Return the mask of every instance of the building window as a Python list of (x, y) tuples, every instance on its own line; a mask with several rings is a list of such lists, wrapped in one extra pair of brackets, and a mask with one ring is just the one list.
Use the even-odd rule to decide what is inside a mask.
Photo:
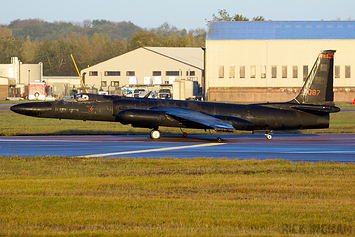
[(306, 80), (308, 77), (308, 65), (304, 65), (303, 68), (303, 81), (307, 81)]
[(266, 67), (267, 66), (263, 65), (261, 67), (261, 78), (266, 78)]
[(135, 71), (126, 71), (126, 76), (135, 76)]
[(334, 75), (335, 73), (335, 78), (340, 78), (340, 67), (341, 66), (337, 65), (335, 67)]
[(271, 77), (273, 78), (277, 78), (277, 67), (278, 66), (274, 65), (272, 66), (271, 67)]
[(101, 87), (107, 87), (107, 81), (101, 81)]
[(240, 78), (245, 78), (245, 66), (240, 66)]
[(111, 86), (114, 87), (119, 87), (119, 81), (111, 81)]
[(282, 66), (282, 78), (287, 78), (287, 66)]
[(298, 66), (293, 66), (292, 69), (292, 77), (294, 78), (298, 78)]
[(345, 66), (345, 78), (351, 78), (351, 67), (352, 66), (349, 65)]
[(89, 71), (89, 76), (98, 76), (98, 71)]
[(179, 74), (180, 76), (179, 71), (166, 71), (166, 76), (179, 76)]
[(106, 76), (120, 76), (120, 71), (105, 71), (104, 74)]
[(186, 76), (195, 76), (195, 71), (186, 71)]
[(153, 71), (152, 75), (153, 73), (153, 76), (161, 76), (161, 71)]
[(219, 78), (224, 78), (224, 66), (219, 66)]
[(229, 78), (235, 78), (235, 66), (234, 65), (230, 65), (229, 68)]
[(256, 66), (251, 66), (250, 71), (250, 76), (251, 78), (255, 78), (256, 76)]

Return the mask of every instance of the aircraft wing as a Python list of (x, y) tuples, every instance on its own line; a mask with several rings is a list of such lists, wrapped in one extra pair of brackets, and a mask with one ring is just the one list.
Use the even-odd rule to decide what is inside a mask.
[(183, 123), (194, 123), (206, 128), (211, 128), (217, 131), (231, 132), (235, 130), (235, 128), (230, 124), (223, 122), (219, 119), (202, 113), (190, 110), (177, 108), (154, 108), (153, 111), (160, 111), (174, 118)]

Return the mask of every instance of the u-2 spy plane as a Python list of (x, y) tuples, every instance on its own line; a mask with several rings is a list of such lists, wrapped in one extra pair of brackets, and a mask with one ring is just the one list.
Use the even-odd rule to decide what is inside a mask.
[[(174, 127), (213, 130), (217, 132), (232, 132), (236, 130), (263, 131), (268, 139), (272, 139), (268, 131), (277, 130), (329, 128), (329, 114), (340, 111), (339, 107), (334, 107), (333, 96), (333, 67), (335, 50), (323, 50), (319, 54), (311, 71), (298, 96), (290, 102), (249, 104), (238, 104), (192, 101), (169, 100), (140, 98), (127, 98), (123, 97), (82, 93), (71, 96), (60, 101), (48, 102), (36, 102), (19, 104), (11, 107), (12, 111), (29, 116), (50, 118), (120, 122), (122, 124), (130, 124), (134, 127), (142, 127), (152, 129), (149, 136), (153, 139), (158, 139), (162, 136), (159, 127)], [(219, 136), (216, 141), (222, 141)]]

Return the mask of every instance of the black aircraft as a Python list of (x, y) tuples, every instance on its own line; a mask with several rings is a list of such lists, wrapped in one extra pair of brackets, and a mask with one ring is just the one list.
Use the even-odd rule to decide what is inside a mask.
[[(271, 139), (270, 130), (316, 129), (329, 127), (329, 114), (340, 111), (339, 107), (334, 107), (333, 96), (333, 67), (335, 50), (323, 50), (319, 55), (299, 95), (291, 101), (282, 103), (272, 103), (250, 104), (245, 105), (237, 104), (193, 101), (168, 100), (141, 98), (131, 98), (83, 93), (71, 96), (60, 101), (50, 102), (38, 102), (19, 104), (11, 107), (12, 111), (29, 116), (50, 118), (120, 122), (122, 124), (130, 124), (134, 127), (142, 127), (152, 129), (149, 136), (153, 139), (158, 139), (162, 136), (159, 127), (168, 127), (191, 128), (211, 130), (218, 132), (232, 132), (236, 130), (246, 130), (265, 134), (267, 138)], [(215, 138), (220, 142), (221, 138)], [(183, 132), (183, 136), (188, 135)]]

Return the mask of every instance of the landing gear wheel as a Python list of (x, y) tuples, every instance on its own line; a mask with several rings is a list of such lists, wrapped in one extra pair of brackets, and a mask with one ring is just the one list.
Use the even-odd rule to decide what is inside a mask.
[(152, 130), (150, 133), (150, 135), (151, 139), (156, 140), (161, 138), (161, 132), (158, 130)]
[(273, 139), (272, 138), (272, 135), (268, 134), (265, 134), (266, 138), (269, 140)]
[(209, 128), (210, 135), (218, 141), (216, 142), (221, 142), (222, 140), (222, 138), (221, 137), (217, 137), (216, 139), (215, 135), (214, 137), (210, 130)]
[(180, 126), (181, 133), (182, 131), (182, 136), (185, 137), (187, 137), (187, 133), (185, 131), (184, 133), (181, 127)]

